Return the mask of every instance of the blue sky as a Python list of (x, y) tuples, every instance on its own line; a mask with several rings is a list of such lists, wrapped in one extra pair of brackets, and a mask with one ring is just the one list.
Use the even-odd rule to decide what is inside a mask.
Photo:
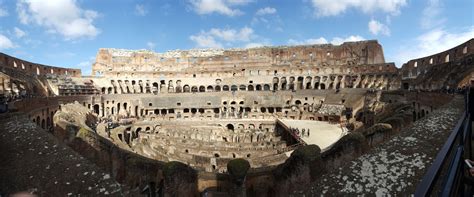
[(436, 53), (455, 46), (474, 37), (474, 1), (470, 0), (301, 0), (99, 0), (0, 0), (0, 51), (32, 62), (65, 67), (81, 68), (84, 74), (90, 74), (91, 65), (99, 48), (149, 49), (159, 52), (175, 49), (253, 47), (265, 45), (286, 45), (330, 43), (339, 44), (345, 41), (376, 39), (383, 45), (386, 62), (395, 62), (399, 67), (407, 60)]

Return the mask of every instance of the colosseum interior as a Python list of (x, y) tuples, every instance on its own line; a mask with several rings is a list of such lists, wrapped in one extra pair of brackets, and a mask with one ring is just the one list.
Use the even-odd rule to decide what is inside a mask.
[[(289, 193), (323, 194), (329, 191), (324, 184), (332, 181), (331, 175), (352, 161), (374, 154), (387, 143), (416, 129), (418, 124), (426, 128), (437, 122), (423, 123), (440, 116), (446, 105), (453, 105), (452, 109), (462, 109), (462, 101), (456, 93), (464, 91), (474, 84), (474, 38), (438, 54), (408, 61), (400, 68), (385, 60), (382, 46), (375, 40), (348, 42), (338, 45), (331, 44), (250, 48), (246, 49), (203, 49), (177, 50), (160, 53), (151, 51), (104, 48), (98, 50), (91, 76), (82, 75), (81, 70), (49, 66), (30, 62), (0, 52), (0, 93), (3, 99), (1, 125), (4, 129), (1, 134), (2, 154), (8, 159), (0, 163), (2, 175), (11, 177), (23, 173), (11, 165), (28, 165), (27, 172), (45, 181), (34, 181), (33, 177), (0, 181), (0, 188), (11, 191), (32, 183), (43, 196), (66, 196), (71, 191), (89, 196), (102, 195), (125, 196), (196, 196), (200, 195), (221, 196), (284, 196)], [(404, 180), (407, 184), (398, 193), (412, 192), (437, 153), (432, 150), (421, 163), (426, 167), (413, 170), (413, 177)], [(63, 177), (74, 177), (72, 183), (63, 181)], [(21, 133), (29, 138), (11, 137)], [(458, 117), (461, 112), (453, 113), (451, 117)], [(445, 130), (453, 129), (447, 122)]]

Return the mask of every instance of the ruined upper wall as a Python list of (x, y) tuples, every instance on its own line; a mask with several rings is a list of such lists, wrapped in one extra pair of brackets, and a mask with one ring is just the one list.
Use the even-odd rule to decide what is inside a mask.
[(370, 41), (348, 42), (338, 45), (327, 44), (321, 45), (288, 46), (272, 47), (264, 47), (245, 49), (206, 49), (176, 50), (163, 53), (156, 53), (151, 51), (143, 50), (105, 49), (100, 49), (96, 57), (96, 61), (93, 65), (92, 69), (94, 74), (104, 74), (110, 72), (134, 72), (138, 71), (157, 72), (181, 72), (189, 70), (201, 69), (218, 71), (223, 68), (230, 68), (265, 67), (273, 65), (308, 66), (329, 66), (373, 64), (381, 64), (385, 63), (382, 47), (375, 39)]
[(401, 70), (402, 80), (402, 89), (415, 89), (432, 90), (457, 87), (461, 81), (465, 80), (464, 83), (468, 83), (469, 77), (474, 71), (473, 63), (474, 53), (474, 38), (453, 48), (440, 53), (417, 59), (411, 60), (404, 64)]
[(14, 57), (7, 55), (3, 53), (0, 53), (0, 68), (7, 68), (15, 70), (24, 73), (28, 75), (33, 75), (44, 76), (48, 74), (67, 75), (77, 77), (81, 76), (81, 69), (74, 69), (57, 67), (39, 64), (30, 62)]
[(448, 50), (435, 54), (428, 56), (416, 59), (411, 60), (404, 64), (401, 69), (403, 79), (416, 78), (420, 74), (427, 72), (432, 66), (451, 62), (455, 62), (460, 60), (467, 56), (474, 54), (474, 38), (464, 43), (457, 46)]

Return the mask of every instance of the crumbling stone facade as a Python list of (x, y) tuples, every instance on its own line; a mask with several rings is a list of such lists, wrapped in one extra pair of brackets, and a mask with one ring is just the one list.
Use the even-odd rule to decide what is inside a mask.
[[(340, 130), (341, 136), (318, 154), (317, 162), (302, 162), (298, 168), (304, 169), (313, 175), (304, 182), (313, 181), (322, 173), (360, 155), (371, 148), (390, 139), (413, 122), (423, 118), (450, 100), (451, 96), (439, 93), (444, 90), (466, 86), (473, 82), (472, 60), (474, 39), (434, 56), (408, 61), (400, 70), (392, 63), (386, 63), (381, 46), (375, 41), (348, 42), (340, 45), (320, 45), (269, 47), (246, 49), (204, 49), (180, 50), (157, 53), (145, 50), (99, 49), (93, 68), (94, 76), (81, 76), (81, 70), (54, 67), (31, 63), (0, 53), (0, 93), (14, 103), (9, 105), (9, 110), (23, 113), (40, 127), (54, 134), (74, 149), (110, 172), (118, 181), (136, 189), (142, 189), (150, 185), (164, 189), (180, 185), (179, 180), (173, 179), (173, 183), (166, 183), (163, 167), (165, 163), (178, 161), (196, 171), (196, 177), (186, 182), (187, 192), (197, 196), (198, 192), (219, 194), (231, 191), (234, 186), (229, 180), (227, 169), (228, 162), (235, 159), (245, 159), (251, 167), (245, 178), (245, 187), (249, 195), (263, 194), (272, 195), (296, 188), (306, 187), (291, 178), (302, 174), (289, 174), (276, 178), (275, 174), (292, 170), (281, 171), (288, 163), (291, 153), (307, 144), (301, 136), (310, 134), (309, 128), (289, 128), (279, 119), (288, 119), (330, 123)], [(78, 126), (78, 117), (85, 114), (89, 118)], [(145, 172), (137, 166), (146, 166), (152, 173)], [(310, 135), (319, 135), (313, 128)], [(75, 103), (71, 109), (70, 103)]]

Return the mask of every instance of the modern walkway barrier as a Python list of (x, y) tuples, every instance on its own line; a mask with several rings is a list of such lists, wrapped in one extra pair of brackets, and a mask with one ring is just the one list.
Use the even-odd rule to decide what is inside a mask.
[(432, 164), (417, 187), (415, 192), (415, 196), (462, 196), (471, 195), (468, 190), (466, 183), (465, 176), (469, 176), (464, 159), (473, 159), (472, 146), (471, 142), (472, 140), (472, 124), (474, 112), (474, 87), (472, 87), (465, 92), (465, 112), (459, 120), (452, 132), (443, 146), (438, 153)]

